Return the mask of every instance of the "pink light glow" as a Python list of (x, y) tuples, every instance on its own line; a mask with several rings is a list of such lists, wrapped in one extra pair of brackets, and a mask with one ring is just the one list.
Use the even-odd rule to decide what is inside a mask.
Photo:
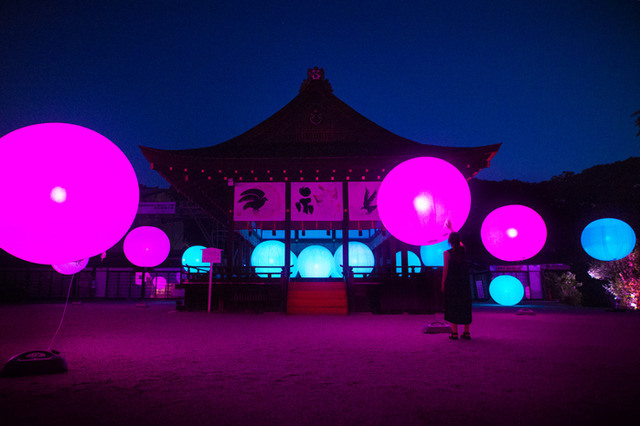
[(89, 129), (74, 125), (61, 123), (44, 123), (18, 129), (0, 138), (0, 156), (2, 163), (0, 170), (3, 206), (0, 210), (0, 247), (12, 255), (30, 262), (44, 264), (63, 264), (103, 253), (117, 243), (131, 226), (137, 212), (139, 197), (138, 182), (132, 166), (120, 149), (105, 137)]
[(126, 256), (129, 261), (135, 265), (141, 267), (154, 267), (162, 263), (168, 256), (170, 249), (170, 242), (168, 237), (165, 232), (158, 228), (150, 226), (141, 226), (132, 230), (125, 238), (123, 248)]
[(518, 261), (528, 259), (537, 254), (544, 246), (547, 236), (547, 230), (544, 220), (534, 209), (521, 205), (507, 205), (492, 211), (485, 219), (481, 227), (481, 239), (486, 249), (496, 258), (507, 261)]
[(158, 290), (163, 290), (166, 288), (167, 284), (167, 280), (165, 277), (161, 276), (156, 276), (158, 277), (153, 278), (153, 283), (155, 286), (157, 291)]
[(378, 191), (378, 209), (381, 221), (387, 230), (398, 239), (411, 245), (426, 245), (433, 244), (446, 240), (450, 232), (446, 225), (449, 220), (453, 229), (457, 231), (461, 228), (467, 219), (470, 209), (471, 201), (469, 188), (466, 179), (453, 165), (441, 159), (432, 157), (418, 157), (404, 162), (392, 169), (383, 180)]
[(86, 258), (78, 261), (74, 261), (62, 264), (56, 264), (52, 265), (53, 269), (62, 274), (67, 275), (71, 275), (81, 271), (87, 266), (89, 259), (90, 258)]

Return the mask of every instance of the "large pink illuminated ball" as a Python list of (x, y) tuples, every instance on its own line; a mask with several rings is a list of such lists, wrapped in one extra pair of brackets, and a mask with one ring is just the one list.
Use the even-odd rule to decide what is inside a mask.
[(521, 205), (507, 205), (494, 210), (484, 220), (481, 227), (481, 239), (486, 249), (496, 258), (507, 261), (519, 261), (531, 258), (543, 249), (547, 236), (547, 230), (544, 220), (534, 209)]
[(170, 241), (165, 232), (158, 228), (151, 226), (141, 226), (132, 230), (125, 238), (123, 247), (125, 255), (130, 262), (139, 267), (154, 267), (162, 263), (167, 257), (170, 251)]
[(450, 232), (446, 224), (451, 223), (453, 230), (459, 230), (465, 222), (469, 214), (471, 202), (469, 187), (465, 178), (453, 165), (441, 159), (432, 157), (417, 157), (401, 163), (390, 171), (381, 183), (378, 192), (378, 208), (380, 219), (387, 230), (396, 238), (406, 243), (419, 246), (433, 244), (446, 240)]
[(2, 206), (0, 210), (0, 248), (17, 257), (30, 262), (44, 264), (63, 264), (103, 253), (117, 243), (129, 229), (137, 213), (139, 194), (138, 182), (132, 165), (120, 149), (105, 137), (89, 129), (75, 125), (60, 123), (44, 123), (18, 129), (0, 138), (0, 178)]

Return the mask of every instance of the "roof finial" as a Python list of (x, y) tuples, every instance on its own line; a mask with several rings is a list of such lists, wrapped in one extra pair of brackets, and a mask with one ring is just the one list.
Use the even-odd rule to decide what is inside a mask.
[(324, 80), (325, 76), (324, 75), (324, 69), (322, 68), (318, 68), (317, 66), (311, 69), (308, 69), (308, 74), (307, 78), (310, 80)]
[(317, 66), (308, 70), (307, 75), (307, 79), (304, 80), (301, 86), (300, 91), (301, 92), (311, 84), (317, 82), (328, 89), (331, 93), (332, 91), (331, 86), (327, 80), (325, 80), (325, 76), (324, 69)]

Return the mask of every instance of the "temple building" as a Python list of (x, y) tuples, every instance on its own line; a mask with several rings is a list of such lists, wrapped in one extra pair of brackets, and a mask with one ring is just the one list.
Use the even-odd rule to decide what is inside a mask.
[[(268, 300), (265, 284), (273, 284), (275, 298), (291, 313), (297, 312), (293, 302), (307, 290), (318, 291), (321, 281), (331, 289), (344, 287), (348, 306), (335, 309), (335, 314), (358, 309), (358, 300), (391, 306), (403, 289), (413, 293), (418, 285), (417, 269), (409, 267), (408, 252), (419, 252), (420, 247), (412, 247), (397, 240), (384, 230), (376, 211), (377, 188), (388, 172), (403, 161), (420, 156), (436, 157), (452, 163), (468, 180), (490, 164), (501, 144), (465, 148), (427, 145), (401, 137), (385, 129), (358, 113), (335, 95), (322, 68), (309, 69), (297, 96), (273, 115), (244, 133), (216, 145), (196, 149), (164, 150), (141, 146), (141, 150), (153, 168), (177, 190), (200, 207), (215, 224), (216, 237), (204, 243), (223, 249), (221, 264), (214, 277), (220, 309), (230, 296), (238, 300), (238, 289), (262, 285), (258, 293)], [(300, 272), (281, 268), (267, 274), (256, 274), (256, 266), (251, 260), (253, 249), (261, 243), (273, 240), (284, 242), (284, 265), (289, 265), (310, 245), (322, 247), (333, 255), (339, 251), (349, 273), (333, 270), (328, 274), (303, 273), (301, 265), (297, 265)], [(373, 254), (372, 272), (358, 274), (348, 251), (356, 250), (351, 242), (363, 243)], [(418, 311), (425, 311), (429, 295), (412, 301)], [(306, 311), (333, 312), (317, 306)], [(192, 289), (189, 298), (201, 297)], [(424, 268), (419, 279), (424, 280)]]

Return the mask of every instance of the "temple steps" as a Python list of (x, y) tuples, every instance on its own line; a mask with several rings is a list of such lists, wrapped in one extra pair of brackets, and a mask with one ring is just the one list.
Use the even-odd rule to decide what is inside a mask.
[(348, 308), (346, 286), (344, 282), (291, 282), (288, 289), (287, 308), (287, 314), (300, 315), (348, 315)]

